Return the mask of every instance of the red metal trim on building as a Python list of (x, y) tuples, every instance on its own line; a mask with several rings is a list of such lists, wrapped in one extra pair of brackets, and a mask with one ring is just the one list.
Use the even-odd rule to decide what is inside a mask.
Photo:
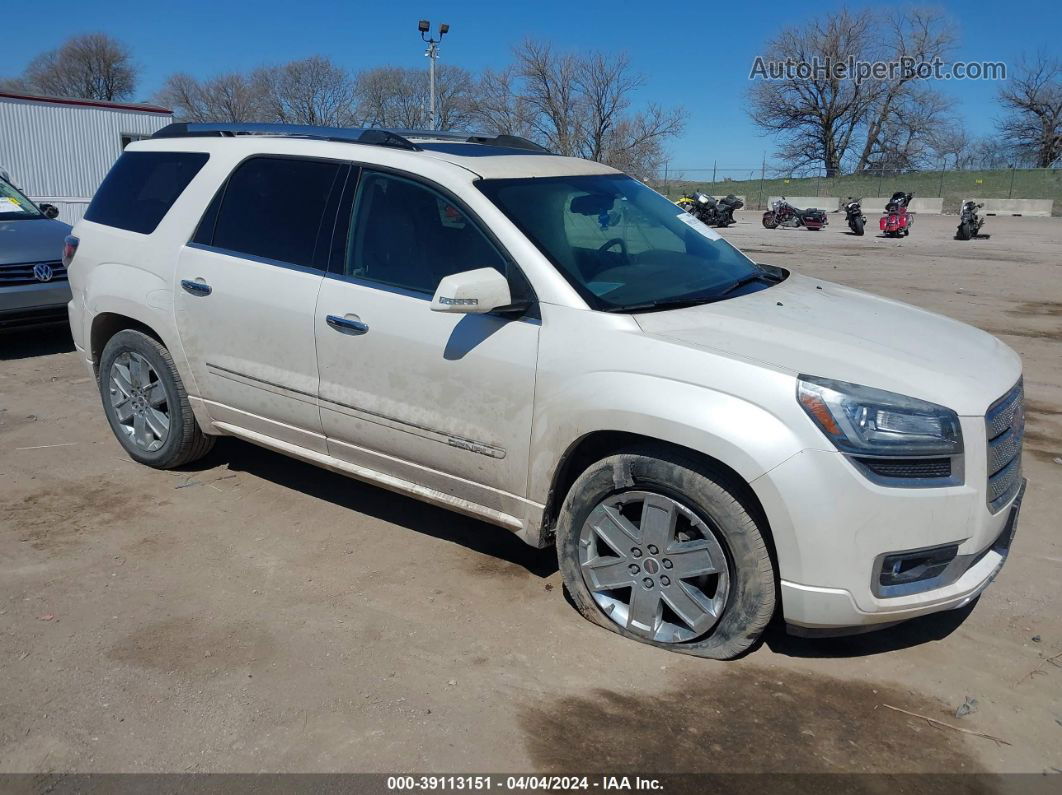
[(151, 113), (172, 115), (172, 110), (153, 105), (133, 103), (121, 103), (81, 99), (53, 97), (0, 92), (0, 98), (7, 98), (21, 100), (65, 105), (95, 107)]

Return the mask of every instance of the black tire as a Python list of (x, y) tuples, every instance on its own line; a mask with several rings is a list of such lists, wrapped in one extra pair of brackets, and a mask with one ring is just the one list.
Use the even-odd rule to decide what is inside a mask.
[(777, 219), (774, 213), (768, 212), (763, 215), (762, 222), (763, 227), (767, 229), (775, 229), (778, 225)]
[(850, 225), (853, 232), (856, 236), (864, 236), (864, 221), (860, 218), (856, 218), (851, 221)]
[[(142, 464), (161, 469), (175, 468), (203, 457), (212, 449), (216, 437), (203, 434), (193, 414), (186, 391), (168, 350), (154, 338), (136, 330), (124, 330), (115, 334), (106, 345), (100, 358), (99, 377), (100, 391), (105, 414), (113, 432), (130, 457)], [(137, 446), (120, 420), (112, 398), (111, 372), (116, 360), (122, 355), (137, 354), (148, 362), (158, 379), (152, 383), (160, 385), (165, 395), (164, 405), (170, 424), (159, 449), (147, 450)]]
[[(677, 652), (714, 659), (731, 659), (745, 652), (756, 643), (776, 610), (776, 576), (765, 537), (751, 508), (745, 504), (741, 486), (702, 466), (699, 461), (662, 447), (649, 446), (603, 459), (587, 468), (574, 483), (564, 501), (558, 523), (556, 542), (560, 569), (566, 586), (580, 613), (590, 621), (628, 638)], [(602, 501), (628, 493), (648, 492), (669, 498), (688, 508), (710, 528), (727, 558), (729, 583), (726, 598), (715, 624), (702, 635), (679, 642), (664, 642), (637, 634), (613, 621), (599, 606), (585, 580), (580, 562), (580, 533), (591, 514)], [(627, 590), (633, 600), (635, 585)]]
[(964, 222), (959, 225), (957, 233), (957, 239), (962, 240), (970, 240), (973, 235), (971, 224), (967, 222)]

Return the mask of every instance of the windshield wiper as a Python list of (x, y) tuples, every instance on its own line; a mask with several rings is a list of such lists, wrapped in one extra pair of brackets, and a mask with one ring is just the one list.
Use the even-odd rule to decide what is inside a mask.
[(693, 306), (709, 303), (718, 300), (718, 296), (704, 296), (693, 298), (680, 298), (662, 299), (641, 303), (603, 308), (603, 311), (617, 313), (625, 313), (664, 308), (677, 308)]
[(776, 284), (784, 280), (766, 271), (758, 271), (745, 276), (730, 284), (721, 291), (707, 295), (662, 299), (635, 304), (603, 308), (603, 312), (624, 313), (667, 308), (679, 308), (706, 304), (722, 300), (726, 296), (746, 285), (756, 281), (762, 281), (772, 284)]
[(715, 295), (719, 297), (725, 296), (743, 287), (756, 281), (765, 281), (772, 284), (777, 284), (780, 280), (765, 272), (760, 271), (752, 273), (739, 279)]

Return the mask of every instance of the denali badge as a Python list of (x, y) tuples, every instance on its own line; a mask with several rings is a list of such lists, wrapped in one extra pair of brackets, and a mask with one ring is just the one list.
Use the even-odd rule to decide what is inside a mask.
[(53, 278), (54, 274), (53, 268), (47, 263), (36, 263), (33, 268), (33, 273), (36, 279), (41, 282), (48, 282)]
[(478, 305), (478, 299), (472, 298), (467, 298), (465, 299), (444, 297), (440, 296), (438, 301), (442, 304), (447, 305)]

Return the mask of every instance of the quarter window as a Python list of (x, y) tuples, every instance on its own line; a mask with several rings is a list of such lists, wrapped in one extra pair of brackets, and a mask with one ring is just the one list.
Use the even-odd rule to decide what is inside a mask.
[(491, 266), (505, 275), (507, 263), (494, 246), (464, 212), (443, 195), (421, 184), (388, 174), (365, 172), (360, 182), (355, 200), (344, 268), (344, 275), (419, 292), (433, 294), (442, 277), (456, 273)]
[(89, 221), (144, 234), (152, 233), (177, 199), (209, 158), (209, 154), (190, 152), (124, 152), (115, 164), (95, 194), (84, 218)]
[[(212, 203), (194, 239), (229, 251), (314, 268), (316, 250), (324, 228), (329, 198), (343, 166), (332, 162), (266, 157), (256, 157), (243, 162), (231, 175), (218, 204)], [(328, 240), (320, 244), (326, 248)]]

